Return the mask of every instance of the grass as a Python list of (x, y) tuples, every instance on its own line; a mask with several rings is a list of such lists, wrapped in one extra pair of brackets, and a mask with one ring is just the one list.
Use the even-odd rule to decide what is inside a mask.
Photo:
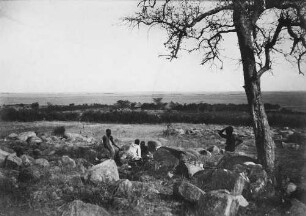
[[(67, 169), (61, 168), (53, 174), (59, 178), (52, 178), (49, 170), (47, 175), (37, 183), (30, 185), (26, 185), (23, 195), (18, 194), (8, 193), (12, 196), (0, 196), (0, 216), (3, 211), (7, 215), (17, 215), (24, 209), (25, 215), (55, 215), (54, 210), (65, 203), (75, 199), (80, 199), (84, 201), (103, 206), (113, 215), (160, 215), (164, 212), (170, 211), (176, 215), (182, 214), (183, 203), (179, 200), (175, 200), (172, 196), (172, 187), (175, 180), (167, 178), (166, 176), (154, 171), (153, 167), (142, 167), (134, 170), (130, 177), (134, 180), (139, 180), (139, 176), (148, 175), (152, 177), (147, 181), (162, 193), (162, 195), (151, 199), (139, 196), (139, 199), (135, 199), (126, 206), (115, 206), (114, 200), (110, 199), (113, 188), (105, 185), (83, 185), (71, 191), (67, 182), (67, 176), (73, 175), (80, 172), (79, 168)], [(52, 122), (43, 121), (39, 122), (0, 122), (0, 138), (4, 138), (11, 133), (18, 133), (26, 131), (33, 131), (50, 136), (55, 128), (64, 127), (68, 133), (80, 133), (84, 136), (94, 137), (99, 141), (105, 133), (106, 128), (111, 129), (116, 143), (120, 146), (131, 142), (137, 138), (144, 141), (155, 140), (161, 138), (161, 142), (167, 146), (171, 146), (189, 148), (204, 148), (214, 145), (224, 148), (224, 140), (220, 138), (216, 131), (228, 125), (215, 125), (195, 124), (179, 123), (173, 124), (173, 128), (191, 129), (195, 128), (201, 133), (193, 135), (178, 135), (164, 136), (164, 132), (167, 124), (105, 124), (73, 122)], [(282, 175), (291, 179), (296, 183), (302, 184), (306, 178), (305, 166), (306, 162), (306, 151), (295, 151), (284, 149), (277, 149), (276, 154), (279, 163), (282, 167)], [(239, 146), (237, 150), (251, 156), (255, 156), (256, 152), (252, 132), (252, 127), (236, 126), (235, 131), (244, 136), (244, 142)], [(26, 195), (40, 188), (45, 188), (49, 198), (43, 202), (38, 207), (31, 204), (30, 200), (26, 200)], [(270, 204), (258, 211), (258, 207), (251, 206), (248, 210), (250, 215), (260, 212), (260, 214), (266, 212), (274, 206)], [(61, 201), (52, 199), (52, 192), (58, 189), (61, 189), (64, 193)], [(54, 157), (48, 161), (53, 165), (57, 165), (58, 158)], [(4, 140), (0, 141), (0, 147)], [(21, 200), (24, 195), (25, 200)]]

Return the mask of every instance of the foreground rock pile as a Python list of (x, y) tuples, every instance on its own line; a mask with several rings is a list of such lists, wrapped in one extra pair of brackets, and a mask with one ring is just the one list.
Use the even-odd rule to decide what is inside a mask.
[[(129, 163), (124, 156), (129, 149), (123, 146), (120, 153), (122, 161), (116, 161), (105, 158), (106, 153), (101, 149), (98, 141), (90, 137), (85, 137), (79, 134), (67, 133), (65, 137), (38, 135), (32, 131), (17, 134), (13, 133), (1, 141), (0, 158), (0, 190), (9, 193), (18, 190), (23, 190), (28, 197), (31, 207), (43, 209), (56, 209), (53, 215), (124, 215), (129, 212), (137, 215), (145, 211), (150, 215), (175, 215), (179, 214), (188, 215), (222, 215), (227, 216), (239, 214), (239, 209), (247, 208), (251, 202), (271, 196), (272, 191), (267, 174), (261, 165), (256, 163), (256, 159), (244, 155), (227, 153), (217, 145), (212, 145), (207, 148), (182, 148), (165, 146), (159, 141), (148, 142), (148, 149), (151, 156), (137, 163)], [(292, 150), (302, 149), (306, 138), (303, 133), (282, 129), (275, 132), (274, 137), (280, 148), (288, 148)], [(295, 215), (302, 215), (305, 205), (296, 199), (292, 199), (292, 207), (289, 212), (295, 212)], [(289, 181), (284, 189), (290, 194), (300, 187)], [(206, 133), (204, 131), (193, 129), (186, 134), (192, 136)], [(168, 198), (172, 202), (165, 203)]]

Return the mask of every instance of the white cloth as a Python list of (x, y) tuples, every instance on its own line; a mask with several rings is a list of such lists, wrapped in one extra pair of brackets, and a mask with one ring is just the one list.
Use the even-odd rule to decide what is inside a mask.
[(133, 160), (137, 160), (141, 159), (141, 150), (140, 145), (138, 145), (134, 143), (132, 143), (129, 148), (128, 151), (129, 155), (131, 156)]

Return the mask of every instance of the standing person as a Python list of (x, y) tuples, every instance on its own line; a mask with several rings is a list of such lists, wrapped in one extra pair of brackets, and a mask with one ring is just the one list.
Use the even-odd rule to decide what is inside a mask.
[(108, 150), (110, 159), (114, 159), (115, 157), (116, 152), (114, 148), (115, 145), (119, 150), (119, 147), (114, 143), (113, 138), (111, 135), (111, 131), (110, 129), (106, 129), (106, 135), (103, 136), (102, 141), (103, 139), (103, 144), (104, 148), (106, 148)]
[[(230, 152), (234, 152), (236, 147), (237, 146), (241, 144), (243, 142), (237, 135), (233, 134), (233, 127), (231, 126), (229, 126), (219, 131), (218, 133), (221, 137), (226, 139), (226, 145), (225, 150)], [(224, 133), (225, 130), (225, 135)]]

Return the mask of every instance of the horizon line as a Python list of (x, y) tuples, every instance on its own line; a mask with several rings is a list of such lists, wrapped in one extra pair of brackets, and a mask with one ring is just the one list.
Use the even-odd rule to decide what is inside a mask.
[[(106, 92), (108, 91), (102, 92), (104, 91), (98, 92), (0, 92), (0, 94), (122, 94), (137, 93), (141, 93), (160, 94), (170, 94), (189, 93), (218, 93), (237, 92), (241, 92), (246, 93), (242, 90), (231, 90), (227, 91), (226, 90), (222, 91), (122, 91)], [(265, 91), (260, 91), (263, 92), (306, 92), (306, 90), (263, 90)]]

